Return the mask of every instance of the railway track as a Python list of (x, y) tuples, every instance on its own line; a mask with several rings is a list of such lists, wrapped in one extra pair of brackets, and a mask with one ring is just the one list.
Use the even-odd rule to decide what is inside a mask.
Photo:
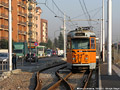
[[(71, 84), (70, 82), (69, 84), (69, 80), (68, 80), (70, 76), (71, 78), (72, 74), (74, 78), (74, 73), (70, 72), (66, 74), (65, 74), (62, 76), (60, 75), (59, 70), (66, 68), (66, 66), (62, 66), (64, 67), (58, 69), (55, 73), (59, 80), (48, 88), (47, 90), (63, 90), (59, 88), (61, 85), (62, 83), (65, 89), (66, 90), (74, 90), (75, 89)], [(93, 70), (90, 70), (89, 73), (86, 69), (82, 74), (84, 74), (79, 78), (83, 78), (84, 77), (84, 79), (82, 79), (81, 84), (82, 82), (83, 86), (79, 88), (82, 88), (84, 90), (87, 88), (89, 81), (91, 77), (92, 73)], [(38, 73), (37, 71), (37, 77), (36, 78), (37, 82), (37, 86), (36, 86), (35, 90), (41, 90), (42, 88), (42, 81), (39, 77), (39, 74), (43, 71), (47, 70), (51, 68), (65, 64), (64, 62), (63, 64), (53, 65), (55, 66), (48, 67), (39, 71)], [(79, 72), (78, 74), (80, 74)]]
[(42, 83), (41, 85), (42, 81), (39, 77), (39, 74), (44, 71), (49, 69), (52, 68), (62, 65), (66, 64), (66, 62), (64, 62), (62, 63), (57, 64), (50, 66), (49, 66), (45, 68), (44, 68), (37, 72), (36, 77), (36, 85), (35, 90), (41, 90), (42, 88)]

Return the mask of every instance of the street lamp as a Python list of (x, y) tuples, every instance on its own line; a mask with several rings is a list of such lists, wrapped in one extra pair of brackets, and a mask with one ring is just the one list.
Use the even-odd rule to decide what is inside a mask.
[[(64, 36), (63, 34), (64, 38), (64, 58), (66, 61), (66, 32), (65, 28), (66, 30), (65, 21), (65, 15), (64, 13), (63, 25), (63, 30)], [(55, 17), (61, 18), (63, 17), (56, 16)]]

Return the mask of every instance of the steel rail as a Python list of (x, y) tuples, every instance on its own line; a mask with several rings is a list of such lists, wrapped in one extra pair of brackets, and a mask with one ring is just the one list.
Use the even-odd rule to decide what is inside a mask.
[(92, 75), (93, 70), (90, 70), (90, 72), (88, 76), (84, 85), (83, 90), (85, 90), (87, 87), (89, 81)]
[(42, 83), (41, 85), (42, 81), (39, 77), (39, 74), (43, 71), (47, 70), (51, 68), (65, 64), (67, 63), (65, 62), (62, 63), (54, 65), (44, 68), (37, 72), (36, 77), (36, 85), (35, 90), (41, 90), (42, 88)]
[(60, 76), (58, 72), (56, 72), (56, 77), (57, 75), (60, 80), (57, 82), (47, 90), (55, 90), (55, 87), (56, 89), (59, 85), (60, 87), (61, 82), (64, 82), (66, 84), (67, 90), (73, 90), (72, 86), (67, 82), (67, 80), (72, 74), (72, 72), (71, 72), (65, 77), (64, 78)]

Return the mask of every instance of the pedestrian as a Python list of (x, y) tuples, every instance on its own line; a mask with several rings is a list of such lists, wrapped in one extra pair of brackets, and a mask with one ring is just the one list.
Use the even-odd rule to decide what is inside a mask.
[(13, 63), (12, 67), (13, 65), (13, 70), (16, 69), (17, 69), (16, 64), (16, 55), (15, 52), (12, 58), (12, 65)]

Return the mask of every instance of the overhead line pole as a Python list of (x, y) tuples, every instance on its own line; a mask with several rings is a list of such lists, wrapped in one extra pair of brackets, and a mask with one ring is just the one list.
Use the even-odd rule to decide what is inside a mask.
[[(102, 19), (101, 22), (101, 34), (100, 38), (101, 36), (100, 41), (100, 54), (103, 54), (101, 53), (102, 51), (102, 45), (103, 39), (102, 35), (103, 37), (102, 33), (103, 35), (102, 30)], [(101, 58), (102, 58), (102, 57), (101, 56)]]
[(64, 58), (66, 61), (66, 32), (65, 19), (65, 12), (64, 14), (64, 18), (63, 23), (64, 35)]
[(9, 47), (8, 45), (9, 49), (9, 71), (12, 71), (12, 16), (11, 11), (12, 13), (11, 4), (12, 0), (9, 0)]
[(112, 75), (112, 0), (108, 0), (108, 32), (107, 30), (108, 34), (107, 37), (108, 35), (108, 41), (107, 39), (108, 43), (108, 50), (107, 54), (108, 58), (108, 75)]
[(104, 63), (105, 61), (105, 32), (104, 19), (104, 0), (102, 0), (102, 5), (103, 3), (102, 10), (102, 55), (103, 57), (102, 58)]

